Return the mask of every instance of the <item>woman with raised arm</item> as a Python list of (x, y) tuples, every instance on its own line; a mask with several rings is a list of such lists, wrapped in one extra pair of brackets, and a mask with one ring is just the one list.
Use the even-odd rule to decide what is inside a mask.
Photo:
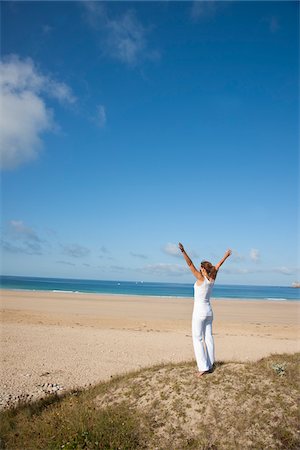
[(198, 368), (198, 376), (200, 376), (211, 371), (214, 363), (214, 341), (212, 331), (213, 312), (210, 302), (211, 293), (220, 267), (231, 254), (231, 250), (227, 251), (222, 259), (214, 266), (209, 261), (201, 261), (200, 270), (198, 271), (184, 249), (183, 245), (179, 242), (179, 247), (191, 271), (196, 278), (196, 281), (194, 285), (194, 305), (192, 319), (192, 334), (194, 350)]

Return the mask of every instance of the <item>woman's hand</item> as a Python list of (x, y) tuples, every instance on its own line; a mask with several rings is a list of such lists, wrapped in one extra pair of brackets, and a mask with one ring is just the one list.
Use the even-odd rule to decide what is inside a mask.
[(232, 250), (230, 249), (229, 248), (225, 254), (226, 259), (228, 257), (232, 254)]
[(180, 243), (179, 242), (178, 246), (182, 253), (184, 250), (184, 248), (182, 244)]

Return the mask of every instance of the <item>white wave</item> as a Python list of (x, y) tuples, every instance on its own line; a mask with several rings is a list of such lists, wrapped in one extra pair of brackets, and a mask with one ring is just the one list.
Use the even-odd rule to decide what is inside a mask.
[(52, 292), (57, 293), (74, 293), (74, 291), (70, 290), (52, 290)]

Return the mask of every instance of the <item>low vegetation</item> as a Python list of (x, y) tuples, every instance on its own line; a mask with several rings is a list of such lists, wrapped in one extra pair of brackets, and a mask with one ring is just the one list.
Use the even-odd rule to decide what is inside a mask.
[(114, 378), (110, 381), (82, 391), (69, 392), (63, 396), (52, 395), (32, 404), (24, 401), (1, 412), (1, 433), (0, 448), (9, 450), (68, 449), (116, 449), (182, 450), (189, 449), (296, 449), (300, 447), (298, 424), (299, 414), (297, 403), (299, 392), (299, 366), (300, 354), (288, 355), (271, 355), (255, 363), (217, 363), (214, 372), (197, 379), (194, 362), (157, 366)]

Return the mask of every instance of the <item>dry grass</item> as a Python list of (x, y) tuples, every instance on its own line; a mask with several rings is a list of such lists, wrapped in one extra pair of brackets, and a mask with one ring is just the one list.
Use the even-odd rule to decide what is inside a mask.
[(1, 422), (1, 449), (47, 449), (179, 449), (295, 449), (300, 447), (298, 424), (299, 416), (297, 401), (299, 390), (299, 354), (289, 355), (272, 355), (255, 363), (218, 363), (213, 373), (197, 379), (194, 363), (162, 365), (117, 377), (81, 392), (74, 392), (60, 398), (56, 396), (31, 404), (21, 404), (2, 413)]

